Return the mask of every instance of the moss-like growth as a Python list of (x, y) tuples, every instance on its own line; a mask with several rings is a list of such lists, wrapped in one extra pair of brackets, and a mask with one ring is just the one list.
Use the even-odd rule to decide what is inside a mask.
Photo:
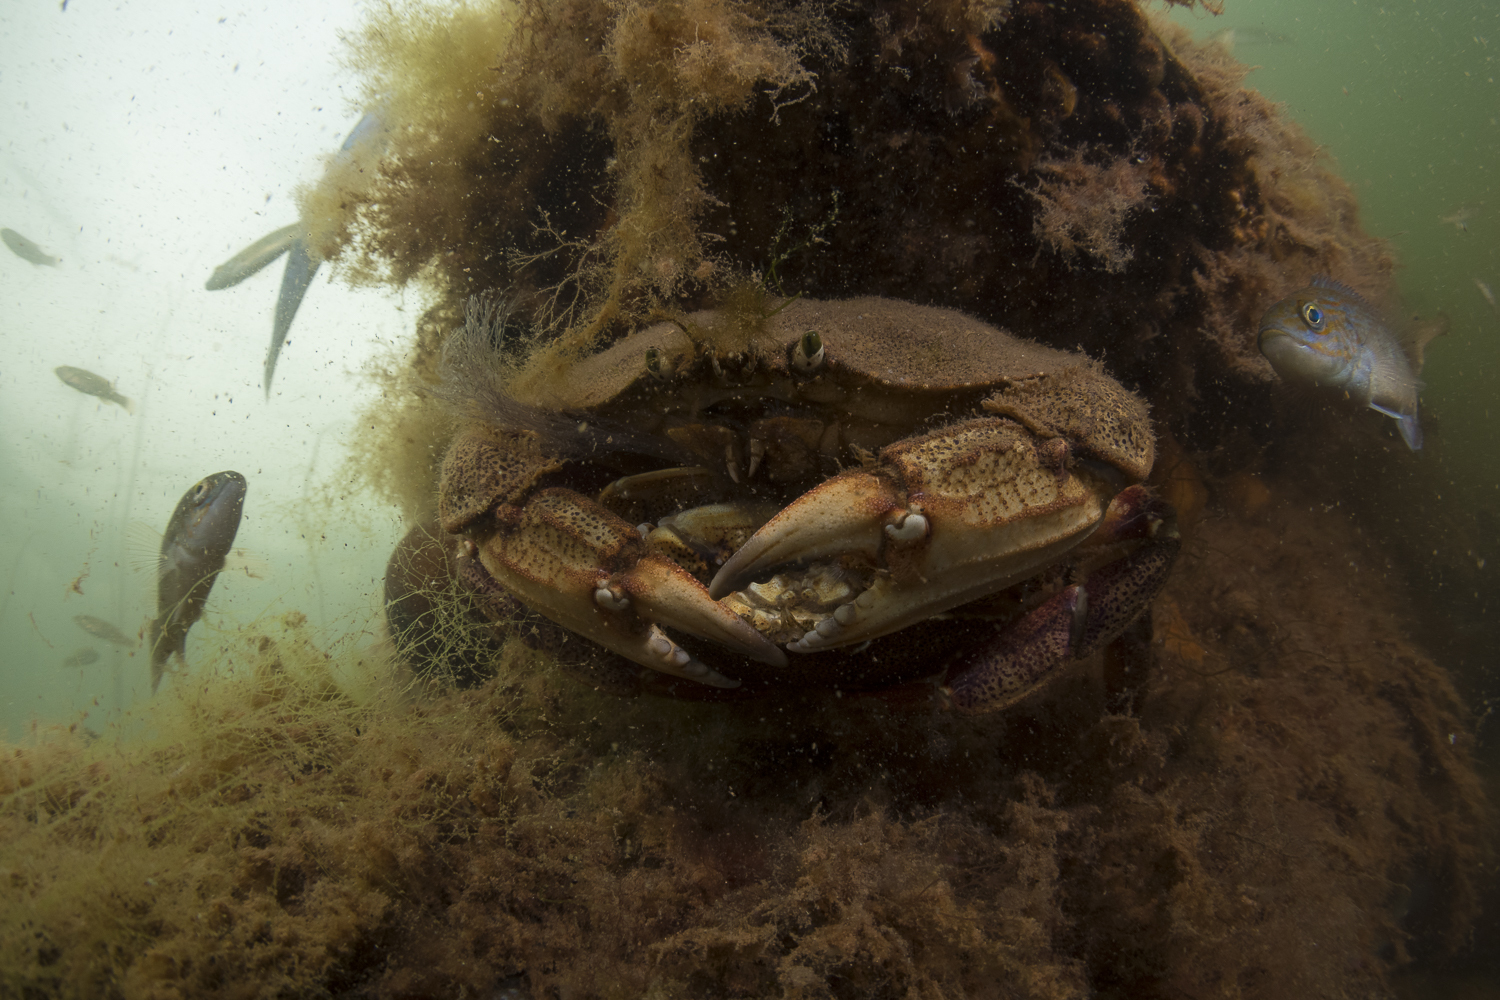
[(1010, 713), (973, 720), (935, 711), (925, 698), (814, 694), (728, 705), (595, 693), (514, 643), (484, 689), (459, 694), (348, 699), (330, 681), (330, 670), (390, 670), (380, 654), (354, 649), (330, 659), (293, 624), (252, 630), (229, 647), (217, 677), (152, 710), (153, 737), (44, 732), (0, 755), (0, 994), (63, 997), (438, 996), (520, 989), (535, 997), (1284, 996), (1381, 995), (1393, 969), (1462, 943), (1475, 912), (1487, 809), (1471, 765), (1469, 722), (1445, 675), (1396, 632), (1397, 593), (1334, 567), (1376, 558), (1343, 521), (1291, 496), (1251, 517), (1207, 517), (1156, 611), (1159, 662), (1134, 716), (1110, 715), (1097, 663), (1084, 666)]

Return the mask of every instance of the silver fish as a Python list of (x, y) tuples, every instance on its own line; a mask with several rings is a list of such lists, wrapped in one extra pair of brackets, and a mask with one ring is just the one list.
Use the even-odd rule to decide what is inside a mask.
[(227, 261), (216, 268), (205, 284), (205, 288), (210, 291), (233, 287), (272, 263), (303, 238), (303, 226), (299, 223), (295, 223), (270, 233), (246, 247)]
[(1467, 206), (1462, 206), (1449, 215), (1439, 217), (1439, 221), (1448, 224), (1454, 225), (1457, 230), (1464, 232), (1468, 231), (1468, 222), (1474, 215), (1473, 209)]
[(65, 668), (76, 668), (96, 662), (99, 658), (98, 652), (91, 648), (84, 647), (77, 650), (66, 658), (61, 665)]
[(1486, 282), (1478, 278), (1474, 279), (1475, 286), (1494, 312), (1500, 313), (1500, 306), (1492, 289)]
[[(280, 351), (287, 338), (293, 320), (322, 262), (322, 258), (308, 247), (304, 224), (297, 223), (278, 230), (257, 241), (215, 269), (205, 286), (208, 290), (217, 290), (238, 284), (286, 253), (287, 261), (273, 319), (273, 331), (264, 366), (263, 385), (268, 399)], [(345, 139), (330, 165), (330, 169), (347, 165), (354, 157), (378, 153), (384, 143), (387, 130), (381, 109), (365, 113)]]
[(315, 257), (308, 251), (305, 241), (300, 238), (291, 244), (273, 320), (273, 334), (264, 365), (263, 383), (267, 399), (279, 354), (289, 332), (292, 321), (307, 291), (321, 264), (321, 258)]
[(135, 646), (135, 640), (128, 636), (112, 623), (94, 616), (84, 614), (74, 616), (74, 621), (81, 629), (97, 638), (115, 645), (127, 647)]
[(13, 253), (34, 265), (57, 267), (61, 258), (49, 255), (36, 243), (15, 231), (8, 228), (0, 228), (0, 238)]
[(188, 631), (200, 617), (209, 594), (229, 552), (241, 519), (247, 482), (238, 472), (226, 471), (209, 476), (193, 486), (179, 501), (164, 533), (157, 565), (158, 593), (158, 614), (149, 627), (152, 691), (156, 691), (171, 655), (185, 660), (185, 642)]
[(135, 413), (133, 401), (116, 391), (113, 383), (96, 374), (81, 368), (63, 365), (54, 369), (55, 374), (63, 383), (80, 392), (120, 406), (131, 414)]
[(1413, 451), (1422, 448), (1422, 433), (1417, 415), (1422, 348), (1427, 340), (1443, 331), (1438, 325), (1416, 333), (1412, 341), (1403, 345), (1370, 303), (1352, 289), (1320, 276), (1309, 285), (1272, 306), (1264, 316), (1259, 332), (1259, 347), (1278, 374), (1287, 381), (1312, 383), (1341, 390), (1351, 399), (1395, 419), (1403, 439)]

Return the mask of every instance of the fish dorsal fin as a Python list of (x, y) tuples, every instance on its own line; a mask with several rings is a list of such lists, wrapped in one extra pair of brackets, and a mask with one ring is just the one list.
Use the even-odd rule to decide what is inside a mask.
[(1445, 313), (1439, 312), (1434, 318), (1425, 321), (1415, 316), (1402, 330), (1401, 341), (1411, 361), (1414, 372), (1420, 373), (1423, 367), (1425, 347), (1435, 338), (1447, 334), (1451, 327), (1451, 320)]
[(1378, 317), (1381, 312), (1366, 297), (1348, 285), (1325, 275), (1320, 274), (1313, 277), (1310, 282), (1312, 286), (1326, 289), (1350, 297), (1370, 312)]

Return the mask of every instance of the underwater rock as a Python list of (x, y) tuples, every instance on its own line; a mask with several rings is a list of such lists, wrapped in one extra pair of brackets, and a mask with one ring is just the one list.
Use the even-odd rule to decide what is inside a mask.
[[(354, 704), (328, 679), (329, 654), (292, 631), (240, 636), (215, 684), (174, 689), (156, 743), (45, 734), (0, 754), (0, 992), (58, 996), (490, 995), (523, 988), (539, 996), (1058, 997), (1384, 996), (1399, 970), (1461, 948), (1475, 919), (1492, 815), (1473, 765), (1474, 723), (1446, 672), (1407, 639), (1411, 603), (1382, 546), (1332, 501), (1410, 459), (1400, 441), (1363, 442), (1361, 479), (1326, 458), (1347, 443), (1300, 427), (1280, 410), (1254, 334), (1267, 306), (1324, 272), (1378, 303), (1389, 292), (1390, 257), (1359, 228), (1353, 196), (1217, 45), (1197, 46), (1124, 0), (802, 6), (698, 0), (646, 3), (540, 0), (527, 4), (381, 11), (356, 51), (389, 112), (390, 145), (380, 164), (307, 193), (308, 244), (355, 280), (423, 283), (433, 296), (409, 365), (364, 424), (357, 469), (419, 525), (436, 519), (437, 466), (455, 427), (423, 391), (470, 294), (503, 288), (524, 321), (513, 356), (571, 361), (644, 325), (767, 292), (827, 298), (872, 294), (955, 308), (1029, 338), (1088, 353), (1150, 404), (1164, 452), (1153, 484), (1185, 510), (1182, 556), (1153, 613), (1155, 666), (1124, 673), (1095, 657), (1014, 708), (976, 720), (939, 711), (924, 695), (803, 690), (749, 704), (609, 693), (519, 640), (506, 643), (482, 686)], [(403, 546), (422, 568), (394, 568), (398, 601), (459, 569), (416, 537)], [(449, 663), (440, 623), (403, 639), (442, 674)]]
[[(388, 154), (377, 169), (309, 191), (303, 200), (314, 246), (357, 280), (424, 281), (450, 316), (468, 295), (503, 287), (544, 333), (581, 349), (624, 334), (659, 310), (686, 312), (717, 301), (753, 275), (777, 290), (837, 299), (867, 293), (962, 309), (1018, 335), (1106, 358), (1117, 378), (1145, 395), (1184, 446), (1197, 450), (1260, 447), (1274, 406), (1271, 370), (1256, 348), (1257, 323), (1268, 305), (1323, 272), (1378, 302), (1389, 294), (1392, 262), (1384, 244), (1362, 232), (1350, 189), (1318, 164), (1316, 146), (1241, 81), (1245, 71), (1213, 43), (1201, 45), (1125, 0), (1042, 2), (787, 8), (706, 0), (609, 8), (578, 0), (556, 0), (519, 10), (466, 8), (444, 23), (399, 18), (374, 25), (357, 50), (391, 116)], [(482, 34), (494, 48), (454, 40)]]

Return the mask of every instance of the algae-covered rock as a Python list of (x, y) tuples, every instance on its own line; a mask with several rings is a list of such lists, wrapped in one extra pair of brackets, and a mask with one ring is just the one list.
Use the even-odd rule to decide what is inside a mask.
[[(1262, 310), (1317, 272), (1388, 298), (1391, 258), (1358, 224), (1353, 195), (1218, 47), (1201, 47), (1124, 0), (832, 3), (531, 1), (381, 9), (352, 51), (391, 137), (382, 160), (332, 175), (303, 198), (311, 244), (353, 280), (421, 284), (432, 298), (407, 369), (363, 424), (357, 471), (421, 525), (436, 521), (437, 466), (453, 424), (428, 390), (469, 295), (499, 292), (512, 310), (497, 347), (567, 362), (640, 324), (776, 293), (834, 299), (869, 294), (958, 308), (1028, 338), (1088, 353), (1151, 403), (1160, 446), (1152, 485), (1179, 509), (1184, 553), (1153, 613), (1155, 666), (1120, 705), (1097, 657), (1000, 715), (960, 719), (911, 689), (854, 696), (816, 689), (731, 704), (611, 694), (480, 621), (456, 589), (441, 534), (420, 526), (392, 559), (398, 646), (428, 680), (358, 703), (336, 690), (324, 651), (289, 624), (226, 640), (226, 674), (158, 713), (152, 738), (44, 734), (0, 757), (0, 994), (35, 996), (1032, 997), (1385, 996), (1399, 970), (1462, 947), (1476, 916), (1491, 817), (1472, 763), (1473, 721), (1443, 670), (1407, 639), (1410, 599), (1381, 546), (1331, 502), (1356, 482), (1323, 455), (1353, 445), (1366, 484), (1400, 458), (1375, 431), (1317, 435), (1286, 419), (1254, 340)], [(337, 654), (342, 670), (398, 670), (384, 653)]]

